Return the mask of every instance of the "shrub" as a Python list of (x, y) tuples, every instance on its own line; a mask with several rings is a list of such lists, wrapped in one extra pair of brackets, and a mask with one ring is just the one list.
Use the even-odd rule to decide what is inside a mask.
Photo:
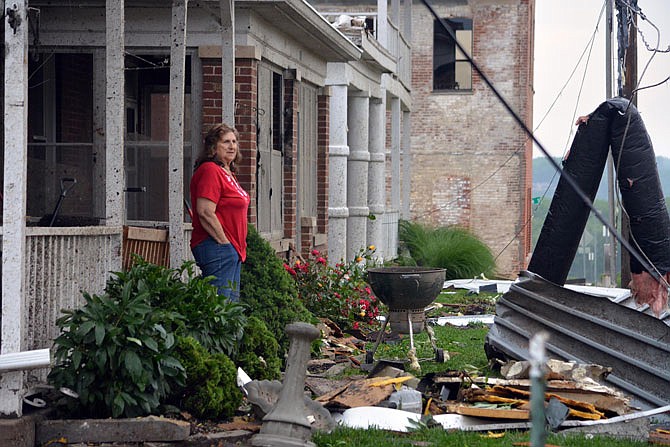
[(481, 274), (491, 276), (495, 274), (495, 260), (489, 248), (475, 236), (467, 230), (459, 227), (447, 227), (433, 228), (409, 221), (401, 221), (399, 225), (399, 238), (404, 248), (408, 250), (412, 260), (419, 266), (446, 268), (446, 279), (472, 278)]
[(316, 250), (311, 251), (309, 258), (303, 262), (298, 260), (291, 266), (284, 263), (284, 267), (294, 279), (298, 289), (299, 297), (308, 309), (316, 316), (330, 319), (343, 329), (367, 329), (371, 326), (378, 326), (376, 318), (379, 314), (380, 303), (371, 290), (367, 283), (367, 268), (375, 265), (373, 258), (375, 247), (371, 246), (359, 251), (352, 261), (335, 264), (335, 267), (329, 266), (326, 259)]
[(90, 417), (134, 417), (156, 412), (161, 401), (175, 385), (183, 384), (185, 377), (183, 366), (173, 357), (175, 335), (164, 326), (171, 326), (174, 315), (168, 311), (150, 307), (150, 293), (144, 284), (137, 285), (139, 290), (135, 291), (132, 283), (126, 283), (116, 294), (90, 295), (84, 292), (85, 305), (78, 309), (64, 311), (65, 315), (55, 322), (62, 332), (55, 340), (55, 364), (49, 376), (50, 381), (56, 388), (67, 387), (78, 393), (78, 400), (66, 402), (70, 412), (80, 412)]
[(151, 306), (175, 313), (177, 326), (173, 329), (179, 335), (192, 336), (210, 352), (221, 352), (233, 355), (241, 340), (246, 319), (243, 305), (229, 302), (224, 296), (217, 295), (217, 289), (209, 283), (209, 278), (203, 278), (195, 274), (193, 261), (184, 262), (179, 269), (172, 269), (149, 263), (136, 256), (134, 265), (129, 271), (116, 273), (107, 283), (106, 291), (114, 296), (127, 284), (133, 284), (133, 293), (137, 293), (140, 286), (149, 291), (149, 301)]
[(236, 382), (237, 369), (231, 360), (223, 353), (210, 354), (194, 337), (179, 337), (177, 345), (176, 356), (185, 369), (187, 378), (184, 386), (171, 396), (170, 400), (181, 409), (187, 411), (197, 418), (219, 419), (232, 417), (242, 401), (242, 394), (238, 388)]
[[(56, 363), (49, 377), (54, 386), (71, 388), (79, 394), (78, 401), (68, 401), (70, 411), (94, 416), (131, 417), (158, 412), (159, 406), (171, 391), (184, 386), (185, 375), (183, 366), (173, 355), (175, 338), (191, 336), (203, 345), (203, 349), (216, 353), (234, 354), (239, 345), (246, 319), (243, 306), (227, 302), (224, 297), (219, 297), (207, 278), (195, 277), (192, 262), (184, 263), (180, 269), (172, 269), (148, 263), (138, 257), (131, 269), (125, 272), (117, 272), (108, 280), (103, 296), (84, 294), (85, 304), (81, 309), (64, 311), (65, 316), (56, 320), (62, 334), (55, 340)], [(221, 375), (206, 380), (220, 383), (226, 379), (232, 386), (236, 386), (236, 372), (234, 366), (232, 376), (211, 370), (213, 375)]]
[(247, 321), (243, 337), (238, 354), (235, 358), (235, 363), (240, 367), (254, 380), (270, 380), (279, 379), (281, 374), (281, 360), (278, 356), (279, 345), (273, 334), (267, 328), (264, 322), (257, 317), (251, 316)]
[(314, 316), (309, 312), (298, 298), (295, 283), (284, 269), (281, 261), (272, 247), (260, 235), (254, 227), (250, 226), (247, 238), (247, 258), (242, 267), (240, 290), (240, 302), (247, 306), (249, 315), (255, 316), (264, 322), (279, 344), (279, 357), (283, 358), (288, 349), (289, 341), (285, 333), (286, 325), (295, 322), (314, 322)]

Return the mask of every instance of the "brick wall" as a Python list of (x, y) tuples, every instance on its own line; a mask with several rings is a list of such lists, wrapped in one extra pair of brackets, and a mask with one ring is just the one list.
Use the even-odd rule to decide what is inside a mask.
[[(317, 127), (318, 131), (317, 142), (318, 146), (317, 151), (317, 176), (318, 180), (317, 187), (317, 232), (324, 235), (328, 234), (329, 178), (329, 160), (328, 156), (329, 144), (329, 124), (330, 98), (326, 95), (318, 95), (318, 110)], [(328, 251), (327, 238), (324, 238), (324, 243), (315, 247), (326, 257)]]
[(284, 116), (284, 157), (283, 176), (284, 198), (283, 202), (284, 220), (284, 238), (296, 239), (296, 216), (297, 194), (296, 176), (297, 168), (298, 128), (299, 83), (294, 79), (284, 79), (284, 102), (283, 106)]
[[(500, 276), (515, 277), (518, 270), (524, 267), (530, 239), (530, 226), (525, 224), (529, 217), (531, 145), (523, 132), (474, 70), (472, 92), (432, 92), (433, 17), (424, 8), (414, 8), (412, 29), (430, 31), (412, 34), (413, 56), (412, 64), (413, 110), (411, 143), (412, 159), (412, 182), (410, 208), (412, 219), (435, 225), (457, 224), (468, 228), (488, 244), (497, 260)], [(482, 70), (531, 128), (532, 110), (532, 0), (469, 2), (444, 1), (436, 8), (440, 17), (465, 17), (473, 19), (473, 57)]]

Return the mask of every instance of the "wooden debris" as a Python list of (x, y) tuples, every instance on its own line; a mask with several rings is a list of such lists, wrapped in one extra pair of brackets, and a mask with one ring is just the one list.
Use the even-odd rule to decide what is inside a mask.
[(529, 416), (530, 412), (527, 410), (500, 408), (488, 408), (465, 405), (458, 405), (456, 408), (456, 413), (462, 415), (486, 418), (523, 420), (529, 420)]
[(348, 408), (377, 405), (388, 398), (394, 392), (394, 387), (391, 383), (384, 385), (374, 385), (380, 383), (380, 378), (373, 378), (369, 379), (362, 379), (354, 381), (316, 399), (325, 406), (329, 407)]
[[(528, 408), (530, 396), (530, 391), (498, 385), (484, 389), (478, 388), (471, 388), (463, 391), (464, 400), (471, 402), (487, 402), (497, 404), (502, 404), (516, 408)], [(591, 420), (598, 420), (605, 417), (605, 413), (596, 409), (594, 405), (589, 403), (565, 398), (555, 393), (545, 393), (545, 399), (547, 401), (553, 397), (568, 407), (569, 411), (569, 415), (575, 418)]]
[(656, 445), (665, 445), (670, 446), (670, 431), (657, 429), (649, 433), (648, 443)]

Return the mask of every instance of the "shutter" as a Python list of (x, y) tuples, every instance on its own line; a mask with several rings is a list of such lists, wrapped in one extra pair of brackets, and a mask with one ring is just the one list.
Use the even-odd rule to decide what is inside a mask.
[(257, 113), (258, 131), (258, 135), (257, 186), (258, 190), (257, 201), (257, 215), (258, 229), (261, 234), (268, 235), (271, 231), (271, 209), (270, 205), (271, 195), (272, 139), (272, 108), (271, 104), (272, 92), (272, 74), (268, 67), (259, 64), (258, 71), (258, 109)]
[(316, 88), (302, 83), (300, 92), (299, 139), (299, 171), (298, 175), (299, 183), (298, 187), (299, 195), (300, 216), (316, 217), (317, 213), (317, 135), (318, 131), (317, 124), (317, 92)]

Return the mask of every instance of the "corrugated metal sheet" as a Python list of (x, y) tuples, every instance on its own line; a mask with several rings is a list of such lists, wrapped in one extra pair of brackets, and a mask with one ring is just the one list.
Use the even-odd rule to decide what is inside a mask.
[(510, 290), (499, 299), (496, 309), (496, 318), (487, 338), (487, 353), (491, 356), (502, 356), (515, 359), (528, 359), (528, 341), (536, 332), (545, 331), (550, 335), (546, 348), (550, 357), (585, 363), (594, 363), (613, 368), (613, 372), (606, 378), (609, 382), (634, 398), (634, 402), (643, 407), (663, 406), (670, 404), (670, 314), (666, 311), (659, 319), (650, 314), (647, 306), (638, 309), (629, 295), (611, 299), (607, 297), (590, 295), (556, 285), (531, 272), (522, 272), (520, 280), (510, 286)]

